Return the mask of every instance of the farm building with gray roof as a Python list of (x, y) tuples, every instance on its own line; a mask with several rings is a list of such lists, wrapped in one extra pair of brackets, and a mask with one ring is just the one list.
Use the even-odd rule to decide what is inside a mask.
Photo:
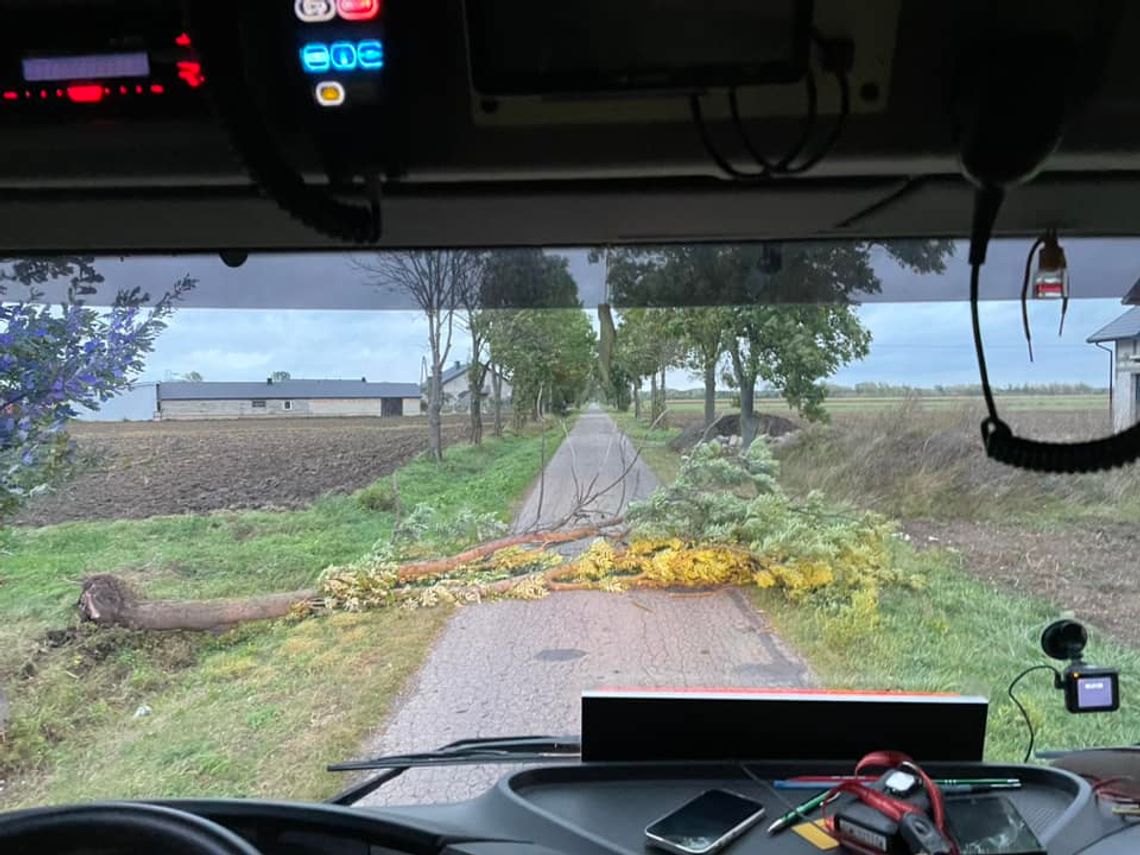
[(297, 379), (257, 382), (166, 382), (157, 384), (157, 411), (160, 419), (233, 419), (238, 418), (350, 416), (399, 417), (420, 415), (420, 387), (414, 383), (370, 382), (362, 378), (358, 380), (313, 380)]

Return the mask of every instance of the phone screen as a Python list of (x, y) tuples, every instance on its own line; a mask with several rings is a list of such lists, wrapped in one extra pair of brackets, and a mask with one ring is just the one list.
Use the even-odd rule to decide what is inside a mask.
[(759, 803), (723, 790), (709, 790), (684, 805), (672, 813), (649, 826), (646, 830), (647, 835), (658, 838), (680, 849), (693, 852), (705, 852), (739, 826), (762, 815), (764, 809)]
[(1036, 855), (1046, 852), (1014, 805), (1007, 798), (990, 796), (947, 800), (946, 809), (949, 828), (958, 845), (961, 855)]

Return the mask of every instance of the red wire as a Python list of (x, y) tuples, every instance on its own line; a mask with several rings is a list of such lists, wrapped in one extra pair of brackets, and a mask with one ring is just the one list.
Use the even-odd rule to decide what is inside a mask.
[[(940, 790), (923, 770), (908, 756), (899, 752), (879, 751), (866, 755), (855, 766), (855, 775), (862, 775), (869, 769), (887, 770), (892, 768), (905, 767), (916, 775), (921, 782), (931, 802), (931, 820), (940, 833), (950, 842), (956, 853), (957, 845), (946, 828), (944, 797)], [(872, 789), (857, 781), (847, 781), (839, 784), (831, 790), (821, 809), (825, 821), (833, 834), (838, 833), (833, 819), (826, 816), (827, 804), (833, 796), (840, 793), (849, 793), (897, 823), (908, 813), (921, 814), (921, 810), (912, 804)], [(845, 837), (845, 845), (851, 845)]]

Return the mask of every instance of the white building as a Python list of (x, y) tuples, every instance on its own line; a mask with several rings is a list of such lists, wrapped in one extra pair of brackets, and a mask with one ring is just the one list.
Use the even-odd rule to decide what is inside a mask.
[(1088, 337), (1087, 341), (1093, 344), (1112, 343), (1113, 375), (1112, 401), (1113, 429), (1117, 432), (1128, 428), (1140, 421), (1140, 306), (1132, 308), (1097, 332)]
[[(470, 363), (461, 363), (456, 360), (451, 367), (445, 369), (442, 374), (442, 385), (445, 406), (451, 409), (468, 410), (470, 393), (468, 374)], [(482, 390), (482, 399), (490, 399), (493, 394), (492, 376), (490, 371), (485, 372)], [(511, 398), (511, 386), (505, 379), (501, 384), (501, 397), (504, 402), (509, 402)], [(427, 394), (427, 384), (423, 388), (425, 399)]]
[(81, 421), (98, 421), (102, 422), (119, 421), (147, 421), (155, 419), (158, 411), (157, 383), (138, 383), (101, 404), (98, 409), (78, 408), (77, 419)]
[(163, 419), (236, 419), (240, 418), (361, 416), (390, 417), (415, 416), (421, 414), (419, 387), (413, 383), (371, 383), (362, 380), (296, 380), (253, 382), (174, 382), (158, 384), (157, 396), (159, 416)]

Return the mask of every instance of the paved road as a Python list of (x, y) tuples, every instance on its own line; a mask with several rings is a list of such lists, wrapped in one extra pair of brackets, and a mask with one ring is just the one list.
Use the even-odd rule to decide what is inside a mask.
[(533, 486), (516, 517), (515, 530), (520, 531), (540, 525), (555, 525), (574, 512), (572, 527), (611, 517), (623, 511), (630, 501), (648, 498), (659, 484), (652, 470), (638, 457), (634, 446), (606, 413), (595, 407), (580, 416), (571, 432), (545, 468), (545, 477)]
[[(632, 591), (622, 595), (599, 592), (562, 592), (537, 601), (504, 600), (460, 609), (442, 634), (418, 676), (413, 681), (384, 732), (365, 749), (365, 754), (428, 750), (463, 737), (548, 733), (558, 735), (579, 733), (579, 693), (586, 688), (647, 686), (672, 687), (804, 686), (809, 678), (801, 662), (777, 640), (743, 591), (712, 592)], [(575, 504), (575, 480), (604, 486), (622, 474), (634, 451), (609, 417), (600, 411), (586, 412), (548, 465), (540, 515), (537, 488), (532, 491), (518, 516), (517, 528), (563, 518)], [(481, 793), (501, 775), (504, 767), (458, 767), (449, 769), (413, 770), (370, 796), (363, 804), (405, 804), (461, 800)], [(647, 496), (657, 483), (650, 470), (640, 462), (628, 470), (624, 484), (593, 502), (588, 510), (599, 518), (618, 512), (631, 499)]]

